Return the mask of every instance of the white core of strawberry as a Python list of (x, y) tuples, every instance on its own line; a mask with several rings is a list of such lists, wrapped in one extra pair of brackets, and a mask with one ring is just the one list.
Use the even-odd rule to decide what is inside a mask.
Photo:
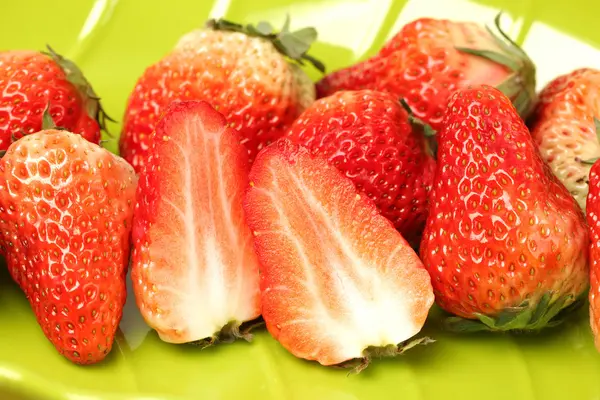
[[(313, 211), (319, 215), (318, 221), (311, 221), (318, 236), (332, 236), (335, 240), (332, 247), (324, 249), (327, 267), (333, 272), (335, 285), (330, 289), (344, 301), (351, 313), (346, 313), (341, 322), (336, 310), (329, 310), (321, 303), (317, 303), (324, 326), (331, 326), (330, 335), (336, 338), (342, 358), (349, 359), (362, 357), (365, 349), (371, 346), (378, 346), (396, 345), (410, 338), (420, 331), (421, 327), (416, 325), (411, 315), (409, 295), (403, 288), (382, 279), (378, 268), (357, 253), (350, 242), (340, 232), (340, 226), (328, 216), (321, 203), (305, 187), (300, 186)], [(310, 282), (309, 287), (314, 288), (316, 279), (312, 273), (315, 266), (308, 263), (303, 268)], [(369, 285), (371, 290), (367, 293), (361, 292), (357, 286), (356, 277), (361, 280), (361, 285)], [(400, 245), (387, 260), (393, 262), (395, 253), (404, 249)], [(342, 257), (334, 256), (342, 249)], [(353, 273), (354, 277), (350, 276), (349, 271)]]
[(175, 136), (186, 138), (185, 144), (171, 138), (164, 146), (169, 146), (162, 154), (171, 154), (161, 163), (161, 172), (169, 171), (161, 191), (156, 213), (160, 216), (152, 225), (148, 232), (151, 244), (146, 287), (155, 287), (151, 299), (155, 306), (145, 307), (149, 311), (145, 316), (151, 326), (156, 329), (162, 340), (173, 343), (193, 342), (215, 336), (229, 323), (240, 323), (258, 318), (258, 263), (252, 248), (251, 232), (243, 222), (241, 200), (246, 180), (230, 147), (240, 144), (225, 131), (211, 132), (200, 117), (186, 116), (175, 129), (183, 130)]

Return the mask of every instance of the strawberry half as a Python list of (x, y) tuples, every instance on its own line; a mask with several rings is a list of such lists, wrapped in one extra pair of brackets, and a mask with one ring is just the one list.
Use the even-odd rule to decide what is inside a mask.
[(367, 366), (372, 356), (399, 354), (421, 340), (406, 342), (421, 330), (434, 299), (429, 276), (416, 254), (388, 220), (380, 215), (373, 202), (358, 192), (352, 182), (323, 158), (312, 157), (307, 149), (283, 138), (260, 153), (250, 173), (251, 186), (246, 195), (244, 203), (248, 223), (254, 234), (255, 246), (261, 265), (261, 291), (262, 313), (270, 333), (289, 351), (297, 357), (317, 361), (323, 365), (336, 365), (359, 361), (358, 370)]
[(248, 179), (247, 152), (241, 143), (239, 133), (227, 127), (225, 118), (207, 103), (200, 101), (174, 102), (165, 113), (151, 139), (150, 155), (141, 174), (133, 226), (132, 278), (137, 303), (143, 316), (149, 325), (157, 331), (162, 340), (173, 343), (197, 342), (208, 344), (227, 338), (240, 336), (238, 329), (241, 323), (258, 318), (259, 313), (258, 261), (252, 247), (252, 234), (244, 222), (242, 198)]

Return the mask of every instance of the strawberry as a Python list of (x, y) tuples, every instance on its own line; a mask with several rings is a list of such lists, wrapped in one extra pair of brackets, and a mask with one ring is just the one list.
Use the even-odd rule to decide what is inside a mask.
[(600, 218), (600, 162), (597, 161), (591, 169), (589, 177), (589, 192), (587, 198), (587, 220), (589, 228), (590, 240), (589, 256), (590, 258), (590, 290), (589, 294), (590, 310), (590, 320), (591, 326), (595, 339), (596, 348), (600, 351)]
[(352, 182), (323, 158), (311, 156), (309, 151), (286, 138), (282, 138), (259, 154), (250, 172), (251, 185), (244, 199), (247, 222), (254, 233), (255, 247), (261, 266), (261, 292), (262, 314), (271, 335), (296, 357), (317, 361), (323, 365), (346, 365), (359, 361), (358, 371), (367, 366), (371, 357), (398, 354), (424, 339), (408, 340), (421, 330), (433, 301), (433, 294), (430, 279), (417, 255), (388, 220), (381, 216), (373, 202), (358, 192)]
[(252, 235), (244, 220), (242, 197), (248, 183), (248, 170), (247, 153), (236, 130), (229, 128), (223, 116), (204, 101), (174, 102), (166, 111), (151, 138), (149, 156), (141, 173), (133, 225), (132, 281), (137, 303), (146, 322), (155, 329), (163, 341), (174, 343), (196, 342), (203, 345), (244, 336), (239, 330), (241, 324), (258, 318), (260, 314), (258, 275), (258, 260), (253, 250)]
[(318, 96), (323, 97), (340, 90), (372, 89), (390, 92), (397, 97), (405, 98), (415, 115), (436, 130), (441, 128), (442, 118), (449, 96), (456, 89), (472, 84), (487, 84), (496, 86), (512, 99), (522, 116), (528, 114), (535, 97), (535, 68), (528, 56), (499, 28), (499, 15), (496, 19), (496, 26), (500, 36), (474, 23), (425, 18), (418, 19), (406, 25), (372, 57), (355, 65), (333, 72), (322, 79), (317, 85)]
[(24, 50), (17, 50), (0, 52), (0, 102), (3, 106), (0, 110), (0, 150), (6, 150), (14, 138), (40, 131), (48, 126), (43, 126), (43, 113), (47, 108), (56, 125), (81, 135), (92, 143), (100, 143), (100, 129), (104, 127), (106, 119), (110, 119), (103, 111), (99, 99), (88, 82), (75, 64), (59, 55), (48, 47), (48, 52), (40, 52)]
[(495, 88), (483, 85), (459, 90), (451, 96), (441, 131), (438, 136), (438, 164), (430, 199), (430, 215), (423, 234), (420, 255), (431, 276), (437, 302), (444, 309), (461, 317), (449, 320), (455, 329), (536, 330), (560, 322), (559, 311), (576, 304), (588, 287), (587, 251), (588, 237), (584, 215), (566, 189), (556, 178), (541, 158), (526, 127), (508, 98)]
[(541, 91), (538, 104), (531, 121), (532, 135), (544, 160), (549, 164), (554, 173), (567, 188), (581, 207), (585, 210), (588, 187), (588, 178), (591, 165), (577, 161), (600, 156), (600, 143), (596, 133), (600, 131), (600, 123), (595, 116), (600, 115), (600, 109), (598, 105), (600, 100), (600, 71), (592, 69), (579, 69), (572, 72), (558, 77), (552, 81)]
[(225, 116), (230, 126), (239, 131), (248, 150), (251, 163), (258, 151), (283, 135), (290, 125), (315, 98), (314, 84), (297, 64), (307, 60), (323, 70), (323, 65), (306, 54), (311, 44), (316, 38), (316, 32), (312, 27), (290, 33), (288, 21), (280, 33), (275, 33), (269, 24), (262, 22), (255, 27), (238, 25), (222, 20), (210, 20), (204, 29), (196, 30), (184, 35), (173, 50), (161, 60), (147, 69), (137, 83), (128, 101), (120, 143), (120, 152), (139, 172), (149, 147), (149, 136), (153, 131), (160, 116), (173, 100), (205, 100)]
[(367, 90), (357, 91), (341, 91), (313, 103), (294, 123), (288, 133), (290, 139), (305, 146), (314, 154), (321, 154), (353, 181), (359, 191), (374, 201), (384, 216), (388, 218), (410, 243), (417, 243), (427, 216), (427, 196), (433, 180), (435, 161), (427, 150), (422, 128), (410, 123), (408, 113), (391, 94)]
[(46, 130), (28, 135), (12, 144), (0, 162), (0, 248), (6, 259), (10, 274), (24, 292), (45, 335), (61, 354), (74, 363), (89, 364), (101, 361), (110, 351), (121, 318), (126, 296), (125, 277), (129, 254), (129, 240), (137, 180), (133, 169), (126, 161), (70, 132), (54, 130)]

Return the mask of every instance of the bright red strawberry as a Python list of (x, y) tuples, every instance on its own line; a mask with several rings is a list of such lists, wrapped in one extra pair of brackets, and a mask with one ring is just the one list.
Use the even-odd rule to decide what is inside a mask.
[(91, 364), (102, 360), (110, 351), (121, 318), (126, 296), (125, 277), (129, 255), (129, 241), (137, 180), (132, 167), (124, 160), (75, 134), (64, 131), (46, 130), (26, 136), (12, 144), (0, 162), (0, 248), (5, 256), (11, 275), (25, 293), (44, 333), (60, 353), (73, 362), (80, 364)]
[(332, 73), (321, 80), (317, 85), (318, 96), (323, 97), (340, 90), (370, 89), (387, 91), (398, 97), (404, 98), (417, 116), (437, 130), (441, 127), (442, 117), (450, 94), (458, 88), (473, 84), (487, 84), (496, 86), (512, 99), (522, 116), (528, 114), (535, 97), (535, 68), (526, 54), (501, 31), (498, 17), (495, 23), (502, 38), (472, 22), (457, 22), (428, 18), (421, 18), (406, 25), (374, 56), (365, 61)]
[(541, 92), (538, 104), (532, 119), (532, 135), (544, 160), (549, 164), (554, 173), (570, 192), (584, 210), (588, 191), (588, 178), (591, 165), (578, 161), (600, 156), (600, 143), (598, 137), (595, 116), (600, 116), (600, 71), (592, 69), (580, 69), (558, 77), (549, 83)]
[(288, 134), (290, 139), (305, 146), (314, 154), (319, 154), (328, 160), (353, 181), (359, 191), (374, 201), (384, 216), (388, 218), (410, 243), (418, 243), (427, 215), (427, 198), (433, 179), (435, 161), (428, 151), (422, 128), (410, 123), (408, 114), (397, 100), (390, 94), (368, 90), (358, 91), (341, 91), (313, 103), (293, 124)]
[(591, 169), (589, 177), (589, 192), (587, 198), (587, 221), (589, 226), (590, 242), (589, 254), (590, 258), (590, 290), (589, 294), (590, 310), (590, 320), (591, 326), (595, 339), (596, 348), (600, 351), (600, 162), (596, 162)]
[(137, 303), (146, 322), (157, 331), (162, 340), (173, 343), (202, 341), (209, 344), (217, 340), (240, 336), (239, 327), (241, 323), (255, 319), (260, 316), (258, 276), (258, 261), (253, 250), (252, 235), (244, 220), (242, 197), (248, 183), (247, 153), (240, 141), (240, 133), (228, 127), (225, 118), (204, 101), (173, 102), (159, 123), (151, 139), (150, 155), (141, 174), (133, 229), (132, 278)]
[(161, 115), (171, 102), (177, 100), (203, 100), (208, 102), (226, 117), (230, 127), (239, 131), (248, 150), (250, 163), (260, 150), (284, 134), (290, 125), (315, 98), (314, 84), (296, 63), (308, 60), (322, 70), (322, 64), (305, 54), (316, 37), (313, 27), (290, 33), (287, 23), (280, 34), (275, 34), (269, 24), (261, 23), (256, 27), (236, 25), (223, 20), (215, 21), (211, 20), (204, 29), (195, 30), (182, 37), (172, 52), (144, 72), (130, 97), (124, 119), (124, 126), (120, 142), (120, 152), (139, 172), (150, 145), (149, 137)]
[(47, 53), (17, 50), (0, 52), (0, 123), (0, 150), (7, 150), (13, 139), (42, 130), (42, 116), (47, 107), (56, 125), (82, 136), (89, 141), (97, 144), (100, 140), (100, 129), (104, 127), (106, 116), (94, 91), (79, 69), (70, 61), (57, 54), (49, 48)]
[(579, 300), (588, 287), (587, 251), (588, 237), (584, 216), (575, 201), (542, 160), (528, 131), (509, 99), (496, 89), (488, 86), (461, 89), (451, 96), (442, 129), (438, 136), (437, 171), (430, 199), (430, 215), (424, 231), (420, 254), (431, 276), (437, 302), (442, 308), (461, 317), (482, 321), (478, 323), (462, 320), (456, 325), (456, 329), (535, 330), (558, 322), (557, 313)]
[(250, 173), (251, 186), (244, 200), (248, 223), (254, 234), (256, 251), (261, 265), (261, 291), (262, 313), (269, 332), (288, 350), (297, 357), (317, 361), (324, 365), (337, 365), (356, 359), (362, 360), (362, 369), (373, 355), (396, 355), (414, 343), (405, 342), (419, 332), (433, 303), (433, 294), (429, 277), (417, 255), (388, 220), (381, 216), (372, 201), (358, 192), (350, 180), (320, 157), (312, 157), (307, 149), (283, 138), (259, 154)]

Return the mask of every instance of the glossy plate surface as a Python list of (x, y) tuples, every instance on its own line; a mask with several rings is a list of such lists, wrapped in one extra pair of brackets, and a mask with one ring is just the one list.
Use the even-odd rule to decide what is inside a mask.
[[(600, 400), (600, 356), (594, 349), (585, 309), (563, 328), (537, 336), (487, 335), (459, 336), (440, 332), (433, 314), (424, 332), (438, 341), (426, 347), (415, 349), (398, 359), (378, 361), (359, 376), (348, 376), (345, 371), (329, 369), (293, 358), (263, 331), (258, 332), (253, 343), (236, 343), (206, 350), (162, 343), (145, 325), (135, 308), (133, 297), (129, 298), (121, 328), (123, 334), (104, 364), (79, 368), (59, 356), (38, 327), (27, 301), (2, 268), (0, 274), (0, 399), (102, 400), (283, 399), (355, 400), (364, 399), (460, 399), (465, 400), (546, 399)], [(256, 22), (264, 17), (280, 27), (287, 12), (292, 16), (292, 27), (312, 25), (319, 29), (320, 40), (311, 53), (326, 62), (330, 71), (373, 53), (404, 23), (421, 15), (490, 22), (500, 8), (506, 11), (502, 26), (522, 45), (538, 65), (538, 88), (556, 75), (580, 66), (600, 66), (600, 33), (596, 21), (600, 5), (587, 0), (483, 0), (475, 2), (460, 0), (123, 0), (4, 0), (0, 6), (0, 49), (42, 49), (48, 42), (58, 51), (77, 62), (102, 97), (108, 114), (120, 120), (128, 94), (145, 67), (165, 54), (183, 33), (202, 24), (207, 17), (225, 16), (241, 22)], [(112, 124), (111, 130), (117, 133), (121, 127)], [(313, 70), (308, 70), (315, 80), (319, 75)], [(106, 146), (116, 149), (114, 140)]]

